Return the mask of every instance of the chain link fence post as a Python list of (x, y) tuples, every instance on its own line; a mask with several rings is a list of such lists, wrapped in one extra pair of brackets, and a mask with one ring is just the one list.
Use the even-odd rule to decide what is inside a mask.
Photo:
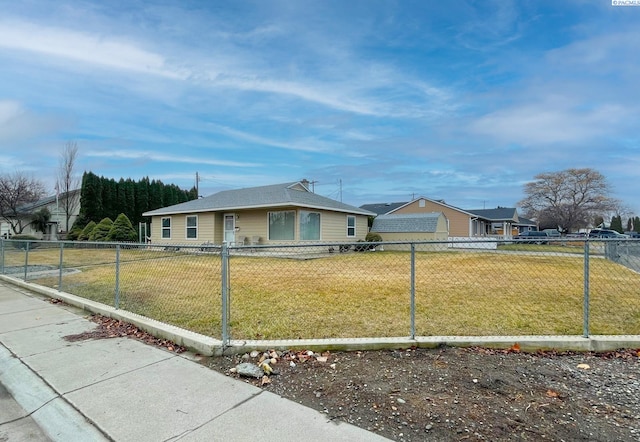
[(64, 242), (60, 242), (59, 264), (58, 288), (58, 292), (62, 291), (62, 284), (63, 264), (63, 258)]
[(410, 284), (410, 316), (411, 320), (410, 327), (410, 338), (415, 340), (416, 330), (416, 324), (415, 297), (415, 243), (411, 243), (410, 270), (410, 277), (411, 281)]
[(31, 242), (27, 241), (25, 243), (25, 255), (24, 274), (24, 281), (27, 282), (28, 261), (29, 249), (30, 243)]
[(120, 297), (119, 276), (120, 278), (120, 247), (119, 243), (116, 247), (116, 252), (115, 275), (115, 300), (114, 305), (116, 309), (119, 309)]
[(221, 277), (222, 315), (221, 321), (222, 327), (222, 346), (224, 350), (229, 344), (229, 319), (230, 315), (229, 308), (229, 251), (227, 242), (223, 242), (221, 250)]
[(589, 295), (590, 297), (589, 288), (589, 267), (590, 255), (589, 242), (588, 240), (584, 242), (584, 284), (583, 307), (583, 337), (588, 339), (589, 335)]
[(0, 270), (0, 274), (4, 274), (5, 272), (5, 243), (4, 239), (0, 239), (0, 249), (1, 253)]

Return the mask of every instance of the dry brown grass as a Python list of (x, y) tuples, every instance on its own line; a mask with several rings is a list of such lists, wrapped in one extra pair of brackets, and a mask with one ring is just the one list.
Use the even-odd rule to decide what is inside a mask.
[[(231, 309), (231, 336), (235, 339), (263, 339), (406, 336), (410, 333), (410, 254), (402, 252), (343, 253), (327, 258), (304, 260), (264, 257), (232, 257), (230, 265)], [(425, 252), (416, 254), (416, 335), (479, 335), (582, 334), (583, 262), (582, 257), (563, 254), (516, 254), (481, 252)], [(157, 255), (152, 259), (143, 259), (140, 251), (129, 251), (131, 255), (122, 259), (120, 281), (121, 308), (129, 310), (215, 337), (220, 337), (220, 257), (178, 253)], [(609, 261), (593, 258), (591, 262), (591, 334), (640, 334), (640, 275)], [(63, 290), (113, 305), (114, 270), (112, 264), (84, 267), (82, 272), (64, 277)], [(106, 261), (105, 251), (92, 251), (93, 256), (84, 258), (65, 250), (65, 257), (81, 264)], [(57, 284), (57, 277), (37, 281), (49, 285)], [(43, 252), (39, 259), (47, 261)]]

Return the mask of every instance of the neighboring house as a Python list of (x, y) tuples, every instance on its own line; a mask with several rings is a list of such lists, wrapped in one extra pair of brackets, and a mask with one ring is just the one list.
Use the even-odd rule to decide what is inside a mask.
[[(388, 214), (378, 216), (374, 219), (371, 232), (377, 233), (381, 236), (383, 241), (422, 241), (435, 240), (446, 241), (448, 238), (448, 224), (445, 215), (441, 212), (433, 212), (430, 213)], [(407, 245), (385, 245), (385, 249), (392, 250), (407, 249)]]
[(480, 235), (497, 235), (507, 237), (517, 235), (519, 232), (516, 226), (518, 224), (519, 220), (516, 208), (511, 208), (500, 207), (493, 209), (475, 209), (466, 211), (478, 216), (478, 225), (482, 227), (480, 231)]
[(366, 238), (368, 231), (367, 219), (375, 213), (315, 194), (309, 190), (309, 181), (303, 181), (234, 190), (223, 191), (204, 198), (146, 212), (142, 215), (151, 217), (151, 243), (174, 244), (200, 244), (209, 242), (215, 244), (278, 244), (316, 242), (351, 242)]
[(539, 229), (536, 221), (521, 217), (518, 217), (518, 221), (515, 225), (518, 231), (518, 234), (528, 231), (536, 231)]
[[(59, 234), (64, 230), (66, 221), (66, 216), (64, 208), (64, 202), (67, 197), (72, 198), (73, 204), (70, 205), (73, 209), (69, 221), (69, 226), (72, 226), (79, 214), (80, 206), (80, 189), (76, 189), (59, 195), (55, 195), (47, 197), (30, 204), (24, 205), (18, 208), (18, 213), (23, 226), (26, 226), (20, 234), (34, 236), (34, 237), (47, 240), (55, 240), (59, 239)], [(31, 223), (32, 215), (37, 212), (45, 208), (49, 210), (51, 216), (47, 226), (47, 230), (44, 234), (41, 232), (37, 232)], [(10, 223), (5, 220), (0, 220), (0, 234), (3, 237), (10, 237), (14, 234), (10, 227)]]
[(423, 197), (419, 197), (411, 201), (403, 203), (384, 203), (363, 205), (361, 208), (373, 211), (379, 214), (399, 214), (422, 213), (442, 212), (447, 220), (448, 224), (449, 238), (456, 238), (483, 237), (494, 235), (504, 235), (508, 237), (519, 233), (515, 227), (519, 225), (519, 220), (516, 208), (507, 208), (468, 210), (446, 204), (443, 200), (434, 200)]

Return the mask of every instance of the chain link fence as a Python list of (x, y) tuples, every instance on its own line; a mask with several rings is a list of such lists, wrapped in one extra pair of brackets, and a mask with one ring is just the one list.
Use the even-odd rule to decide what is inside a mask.
[(249, 246), (169, 245), (1, 240), (0, 273), (53, 288), (145, 316), (227, 342), (231, 339), (286, 339), (447, 336), (580, 335), (640, 335), (640, 240), (563, 240), (546, 244), (531, 244), (518, 240), (488, 240), (482, 241), (451, 241)]

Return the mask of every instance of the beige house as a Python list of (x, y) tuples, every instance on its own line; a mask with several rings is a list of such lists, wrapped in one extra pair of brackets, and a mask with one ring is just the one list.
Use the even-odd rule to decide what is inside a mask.
[[(429, 213), (389, 214), (377, 216), (374, 220), (371, 228), (371, 232), (377, 233), (381, 236), (383, 241), (387, 242), (402, 241), (447, 241), (448, 237), (448, 225), (447, 220), (442, 212), (433, 212)], [(384, 250), (407, 250), (411, 246), (400, 244), (386, 244)], [(430, 247), (437, 249), (446, 249), (447, 245), (443, 244), (439, 246), (435, 245)], [(425, 250), (426, 246), (421, 245), (419, 250)]]
[(376, 215), (369, 211), (318, 195), (310, 191), (308, 181), (303, 181), (234, 190), (223, 191), (207, 197), (143, 213), (151, 218), (151, 242), (161, 244), (199, 245), (204, 243), (241, 245), (260, 244), (280, 244), (324, 242), (353, 242), (364, 239), (368, 231), (367, 217)]
[(441, 200), (434, 200), (424, 197), (420, 197), (408, 202), (403, 202), (379, 204), (370, 204), (361, 206), (362, 209), (373, 211), (379, 215), (384, 214), (404, 215), (408, 214), (442, 212), (447, 220), (449, 236), (451, 238), (462, 238), (494, 236), (509, 236), (517, 234), (519, 219), (515, 208), (505, 208), (470, 210), (461, 209), (447, 204)]

